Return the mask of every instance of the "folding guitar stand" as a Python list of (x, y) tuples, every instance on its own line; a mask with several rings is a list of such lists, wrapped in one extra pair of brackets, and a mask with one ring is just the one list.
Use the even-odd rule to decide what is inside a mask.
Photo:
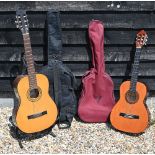
[(15, 126), (12, 120), (12, 115), (9, 119), (9, 123), (8, 125), (10, 129), (10, 135), (17, 140), (21, 149), (22, 149), (24, 148), (22, 144), (22, 141), (28, 141), (40, 138), (44, 136), (49, 134), (50, 135), (54, 137), (55, 137), (57, 136), (53, 133), (52, 128), (53, 128), (55, 124), (49, 128), (43, 131), (31, 134), (29, 134), (22, 132), (19, 128)]

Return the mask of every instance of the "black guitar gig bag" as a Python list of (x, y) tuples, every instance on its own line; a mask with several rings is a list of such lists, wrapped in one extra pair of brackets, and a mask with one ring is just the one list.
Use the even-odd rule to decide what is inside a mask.
[(47, 18), (46, 22), (47, 28), (47, 52), (48, 58), (47, 65), (43, 66), (42, 68), (38, 70), (38, 73), (41, 73), (47, 76), (49, 80), (50, 90), (50, 94), (51, 96), (54, 100), (57, 105), (59, 112), (58, 117), (58, 121), (57, 121), (59, 128), (69, 128), (73, 119), (73, 118), (77, 112), (77, 101), (74, 90), (76, 89), (76, 80), (74, 76), (69, 68), (63, 64), (62, 59), (62, 41), (61, 34), (60, 21), (59, 12), (48, 11), (47, 14)]

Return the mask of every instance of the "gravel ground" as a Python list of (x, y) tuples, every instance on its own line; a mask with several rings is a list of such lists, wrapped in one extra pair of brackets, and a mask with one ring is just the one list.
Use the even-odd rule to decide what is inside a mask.
[[(155, 125), (151, 125), (146, 131), (145, 133), (141, 135), (136, 137), (124, 134), (107, 127), (106, 124), (102, 123), (92, 124), (84, 123), (74, 120), (70, 129), (60, 130), (55, 126), (53, 130), (57, 137), (52, 137), (51, 135), (47, 135), (41, 138), (29, 141), (23, 141), (22, 143), (24, 147), (23, 149), (20, 148), (17, 140), (11, 137), (9, 130), (8, 123), (8, 119), (11, 114), (12, 108), (4, 108), (0, 109), (0, 139), (1, 139), (0, 144), (0, 153), (87, 153), (143, 153), (155, 153)], [(155, 104), (151, 98), (147, 102), (152, 114), (152, 118), (155, 117), (155, 112), (153, 112), (153, 107), (154, 109)], [(154, 101), (155, 103), (155, 98)]]

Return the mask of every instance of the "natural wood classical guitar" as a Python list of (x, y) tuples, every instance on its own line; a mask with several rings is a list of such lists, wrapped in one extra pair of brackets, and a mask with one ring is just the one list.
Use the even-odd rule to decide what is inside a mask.
[(142, 83), (137, 81), (138, 78), (139, 64), (141, 49), (146, 42), (147, 40), (147, 36), (146, 31), (142, 30), (137, 34), (136, 43), (136, 50), (133, 67), (131, 79), (131, 81), (126, 81), (121, 84), (120, 89), (120, 98), (112, 110), (110, 117), (111, 123), (113, 127), (121, 131), (123, 131), (129, 133), (142, 133), (147, 128), (149, 120), (149, 117), (148, 110), (145, 105), (145, 100), (147, 92), (146, 86)]
[(58, 111), (56, 105), (49, 95), (48, 91), (49, 87), (49, 83), (47, 78), (45, 75), (41, 74), (36, 74), (35, 70), (34, 63), (31, 46), (29, 33), (27, 16), (25, 11), (20, 10), (16, 12), (16, 22), (17, 26), (21, 31), (23, 35), (24, 45), (25, 51), (25, 55), (27, 66), (28, 75), (23, 76), (19, 76), (15, 79), (14, 83), (17, 97), (19, 98), (19, 104), (17, 108), (16, 106), (15, 112), (16, 110), (14, 117), (15, 123), (20, 130), (26, 133), (33, 133), (45, 130), (54, 124), (57, 118)]

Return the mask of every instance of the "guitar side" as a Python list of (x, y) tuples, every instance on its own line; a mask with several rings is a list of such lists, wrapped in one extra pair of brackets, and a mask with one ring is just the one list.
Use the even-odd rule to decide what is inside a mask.
[[(149, 120), (149, 114), (146, 106), (145, 105), (145, 99), (147, 94), (147, 90), (145, 85), (143, 83), (139, 82), (137, 82), (136, 90), (138, 94), (138, 98), (136, 102), (134, 103), (129, 103), (126, 98), (126, 95), (128, 91), (130, 88), (130, 81), (127, 81), (123, 82), (120, 88), (120, 98), (112, 110), (110, 117), (110, 120), (113, 127), (121, 131), (123, 131), (129, 133), (136, 133), (134, 134), (145, 132), (143, 131), (147, 128)], [(128, 115), (125, 115), (126, 114)]]
[(16, 116), (20, 103), (20, 98), (18, 93), (17, 88), (19, 81), (25, 76), (23, 75), (18, 75), (13, 82), (13, 87), (15, 95), (14, 100), (14, 107), (12, 111), (12, 120), (15, 126), (16, 125), (17, 127), (16, 120)]

